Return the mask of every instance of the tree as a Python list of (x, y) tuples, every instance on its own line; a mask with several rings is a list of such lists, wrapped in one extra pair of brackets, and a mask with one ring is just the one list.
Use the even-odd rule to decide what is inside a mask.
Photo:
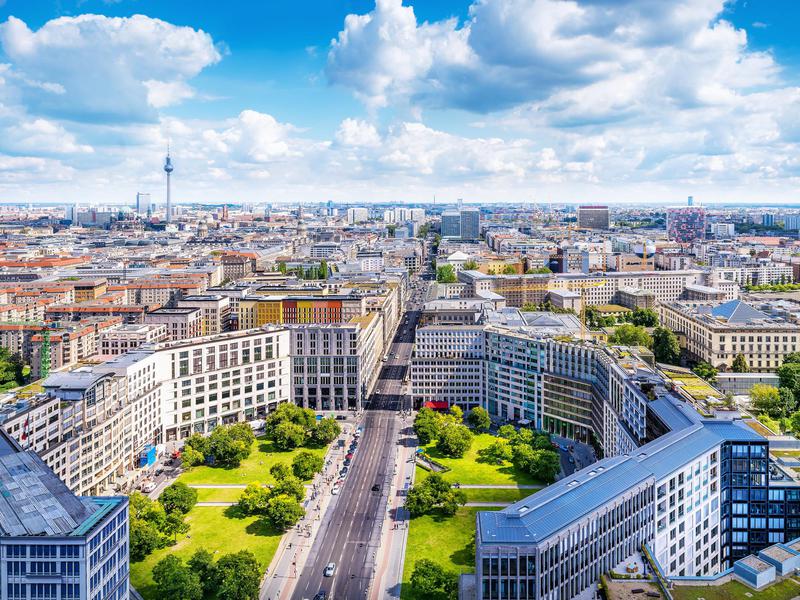
[(447, 264), (437, 268), (437, 282), (442, 283), (455, 283), (457, 280), (453, 265)]
[(800, 411), (795, 411), (791, 416), (789, 421), (792, 431), (796, 436), (800, 431)]
[(412, 487), (407, 494), (405, 507), (413, 517), (431, 512), (435, 510), (445, 515), (452, 516), (457, 511), (458, 507), (467, 503), (466, 493), (459, 489), (454, 489), (439, 473), (431, 473), (428, 477)]
[(452, 422), (459, 424), (464, 422), (464, 415), (463, 411), (459, 406), (454, 404), (450, 406), (448, 413), (448, 417), (450, 417)]
[(781, 400), (781, 404), (783, 408), (783, 413), (788, 415), (794, 412), (798, 407), (798, 401), (795, 392), (788, 388), (784, 387), (779, 387), (779, 393)]
[(736, 373), (749, 373), (750, 369), (745, 356), (739, 352), (734, 359), (732, 365), (732, 371)]
[(541, 481), (549, 483), (553, 482), (560, 471), (560, 460), (558, 454), (551, 449), (547, 450), (533, 450), (533, 463), (530, 469), (531, 474)]
[(656, 361), (669, 364), (678, 364), (680, 360), (680, 346), (676, 335), (669, 329), (662, 327), (657, 327), (653, 333), (653, 350)]
[(335, 419), (328, 417), (320, 420), (312, 431), (311, 439), (314, 444), (318, 446), (324, 446), (334, 441), (341, 434), (341, 428)]
[(643, 346), (650, 348), (653, 344), (653, 340), (643, 327), (630, 324), (623, 324), (617, 328), (609, 338), (609, 342), (614, 345), (633, 346)]
[(536, 268), (528, 269), (527, 274), (551, 274), (552, 270), (546, 266)]
[(472, 429), (478, 432), (483, 432), (488, 431), (491, 425), (491, 420), (487, 410), (481, 407), (475, 407), (470, 412), (467, 418), (468, 423)]
[(185, 446), (181, 454), (181, 464), (185, 467), (190, 467), (203, 464), (205, 461), (205, 457), (202, 453), (190, 446)]
[(131, 560), (135, 562), (141, 561), (154, 551), (162, 546), (163, 542), (163, 538), (159, 530), (154, 524), (143, 519), (135, 518), (130, 518), (129, 545), (129, 549)]
[(500, 464), (511, 461), (513, 457), (513, 449), (508, 440), (500, 438), (496, 440), (490, 445), (479, 452), (481, 458), (489, 462)]
[(509, 424), (506, 424), (499, 427), (498, 431), (498, 435), (501, 437), (509, 440), (513, 438), (517, 435), (517, 431), (515, 427)]
[(515, 266), (511, 264), (509, 264), (504, 266), (502, 270), (502, 274), (509, 275), (513, 275), (517, 273), (517, 270)]
[(473, 435), (469, 429), (464, 424), (451, 424), (443, 428), (437, 442), (437, 449), (447, 456), (458, 458), (463, 457), (466, 452), (470, 449), (473, 439)]
[(249, 484), (242, 493), (238, 501), (238, 506), (243, 513), (247, 515), (265, 514), (271, 491), (258, 484)]
[(328, 277), (329, 271), (327, 262), (325, 260), (321, 260), (320, 263), (319, 269), (319, 273), (320, 279), (327, 279)]
[(421, 559), (415, 562), (414, 569), (411, 576), (411, 586), (415, 591), (417, 596), (431, 600), (455, 600), (458, 595), (458, 574), (445, 569), (430, 559)]
[(800, 393), (800, 363), (785, 363), (778, 368), (777, 373), (779, 378), (780, 386), (790, 389), (797, 397)]
[(250, 551), (242, 550), (235, 553), (226, 554), (219, 559), (216, 566), (218, 587), (217, 596), (218, 600), (258, 600), (261, 577), (261, 569), (255, 556)]
[(284, 421), (276, 427), (272, 436), (275, 446), (281, 450), (290, 450), (304, 445), (306, 441), (306, 431), (302, 426), (292, 422)]
[(231, 433), (229, 429), (223, 426), (215, 428), (210, 437), (210, 453), (213, 458), (214, 464), (226, 467), (236, 467), (250, 454), (252, 447)]
[(770, 416), (766, 414), (762, 414), (757, 417), (757, 420), (774, 433), (777, 434), (781, 434), (781, 426), (779, 421), (770, 417)]
[(310, 480), (316, 473), (321, 472), (324, 466), (324, 459), (319, 455), (309, 451), (301, 451), (292, 459), (292, 469), (295, 476), (302, 480)]
[(429, 408), (423, 407), (417, 414), (414, 421), (414, 431), (418, 438), (421, 445), (426, 445), (438, 438), (441, 427), (441, 415)]
[(763, 384), (754, 384), (750, 391), (751, 402), (756, 412), (765, 414), (773, 418), (779, 418), (785, 414), (778, 388)]
[(175, 555), (169, 554), (162, 559), (153, 567), (152, 574), (156, 590), (155, 596), (160, 600), (201, 600), (203, 596), (203, 590), (198, 576)]
[(655, 327), (659, 325), (659, 318), (657, 313), (653, 309), (645, 308), (637, 308), (630, 314), (630, 321), (633, 325), (645, 327)]
[(305, 510), (295, 498), (285, 494), (277, 494), (270, 497), (267, 504), (265, 515), (269, 523), (276, 529), (283, 531), (296, 524), (305, 514)]
[(525, 472), (531, 472), (534, 462), (534, 450), (529, 445), (523, 444), (518, 444), (513, 446), (512, 457), (512, 463), (517, 470)]
[(272, 486), (271, 495), (286, 495), (296, 499), (299, 503), (305, 498), (305, 488), (301, 480), (292, 474), (291, 474), (276, 480), (278, 481)]
[(785, 356), (783, 360), (783, 364), (794, 363), (800, 363), (800, 352), (791, 352)]
[(185, 522), (183, 514), (177, 511), (174, 511), (167, 514), (162, 531), (165, 536), (172, 539), (173, 543), (177, 540), (177, 535), (187, 533), (189, 530), (189, 524)]
[[(210, 452), (210, 439), (198, 433), (194, 433), (184, 441), (184, 453), (189, 448), (193, 449), (202, 455), (208, 455)], [(184, 463), (185, 459), (182, 452), (182, 459)]]
[(713, 385), (715, 383), (716, 377), (718, 372), (716, 368), (706, 362), (700, 362), (693, 368), (693, 372), (700, 377)]
[(473, 270), (477, 270), (478, 266), (477, 262), (473, 259), (469, 259), (463, 264), (462, 269), (468, 271)]
[(217, 584), (218, 572), (212, 554), (203, 548), (200, 548), (193, 554), (187, 562), (187, 566), (197, 575), (204, 595), (211, 595)]
[(188, 513), (196, 504), (198, 495), (196, 490), (187, 486), (184, 482), (177, 481), (166, 488), (165, 488), (158, 500), (163, 505), (166, 512), (169, 513), (176, 511), (182, 514)]

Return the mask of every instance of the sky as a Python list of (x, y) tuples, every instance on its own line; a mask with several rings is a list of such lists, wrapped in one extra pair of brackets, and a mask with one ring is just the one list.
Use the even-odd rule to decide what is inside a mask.
[(692, 194), (699, 203), (800, 203), (800, 36), (796, 35), (800, 4), (794, 0), (337, 0), (169, 0), (0, 0), (0, 202), (133, 203), (136, 192), (148, 192), (158, 202), (166, 192), (162, 164), (169, 144), (174, 166), (172, 193), (177, 202), (429, 202), (530, 202), (679, 203)]

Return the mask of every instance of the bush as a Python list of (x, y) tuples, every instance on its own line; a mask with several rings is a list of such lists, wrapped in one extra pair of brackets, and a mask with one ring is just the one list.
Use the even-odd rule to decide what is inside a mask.
[(459, 489), (454, 489), (439, 473), (433, 473), (421, 482), (413, 486), (408, 492), (405, 507), (412, 516), (419, 516), (434, 511), (438, 511), (447, 515), (454, 515), (459, 505), (463, 506), (467, 501), (466, 493)]
[(473, 435), (465, 425), (459, 424), (448, 424), (442, 430), (439, 438), (437, 442), (437, 447), (441, 452), (447, 456), (458, 458), (463, 457), (466, 452), (470, 449), (473, 441)]

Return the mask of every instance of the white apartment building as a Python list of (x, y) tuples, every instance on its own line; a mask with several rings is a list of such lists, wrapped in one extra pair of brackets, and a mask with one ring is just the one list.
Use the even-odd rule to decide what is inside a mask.
[(286, 328), (266, 326), (256, 329), (152, 345), (129, 352), (99, 365), (51, 375), (44, 383), (46, 394), (0, 413), (6, 431), (38, 454), (76, 494), (97, 494), (106, 492), (137, 468), (143, 452), (151, 445), (180, 440), (196, 432), (208, 433), (220, 424), (251, 420), (265, 416), (279, 404), (290, 400), (289, 332)]
[(364, 222), (369, 220), (369, 210), (366, 208), (359, 207), (355, 208), (348, 208), (346, 215), (347, 222), (352, 225), (353, 224)]

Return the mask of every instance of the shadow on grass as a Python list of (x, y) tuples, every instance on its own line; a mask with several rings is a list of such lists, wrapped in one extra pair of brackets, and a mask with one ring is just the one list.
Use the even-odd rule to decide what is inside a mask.
[(245, 532), (251, 535), (258, 536), (270, 536), (281, 535), (285, 532), (280, 531), (269, 524), (265, 519), (261, 518), (246, 526)]
[(248, 515), (244, 513), (238, 505), (234, 504), (225, 508), (223, 514), (226, 518), (240, 520), (248, 517)]

